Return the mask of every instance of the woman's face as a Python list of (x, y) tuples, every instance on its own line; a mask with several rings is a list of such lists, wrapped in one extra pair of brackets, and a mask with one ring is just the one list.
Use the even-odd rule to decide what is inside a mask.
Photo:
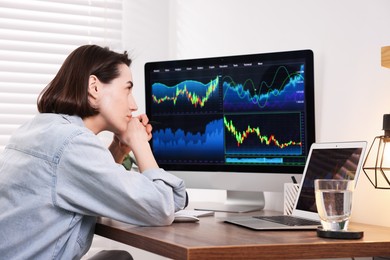
[(103, 128), (116, 134), (126, 131), (129, 122), (132, 116), (132, 112), (137, 110), (138, 108), (132, 94), (133, 83), (130, 69), (126, 64), (121, 64), (119, 67), (120, 75), (108, 84), (101, 83), (102, 85), (101, 92), (99, 96), (99, 116), (102, 120)]

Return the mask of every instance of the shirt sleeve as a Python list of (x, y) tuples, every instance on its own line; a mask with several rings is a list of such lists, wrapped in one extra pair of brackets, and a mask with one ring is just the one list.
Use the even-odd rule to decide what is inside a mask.
[(53, 171), (54, 178), (53, 185), (53, 203), (57, 206), (69, 211), (85, 215), (102, 216), (137, 225), (158, 226), (171, 224), (174, 218), (174, 212), (184, 208), (186, 203), (186, 192), (184, 182), (175, 176), (161, 169), (151, 169), (141, 173), (126, 170), (122, 165), (116, 163), (108, 149), (102, 145), (99, 139), (91, 133), (83, 133), (70, 139), (58, 153), (59, 160), (57, 166)]

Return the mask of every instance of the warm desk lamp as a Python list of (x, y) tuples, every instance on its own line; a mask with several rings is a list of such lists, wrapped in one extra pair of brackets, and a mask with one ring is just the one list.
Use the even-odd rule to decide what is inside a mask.
[[(390, 189), (390, 114), (385, 114), (383, 117), (383, 125), (384, 135), (375, 137), (375, 138), (370, 148), (366, 158), (363, 166), (363, 170), (368, 178), (375, 188), (380, 189)], [(381, 64), (383, 67), (390, 68), (390, 46), (386, 46), (381, 48)]]
[(384, 135), (375, 137), (375, 138), (370, 148), (366, 158), (363, 166), (363, 170), (368, 178), (375, 188), (380, 189), (390, 189), (390, 114), (385, 114), (383, 117), (383, 125)]

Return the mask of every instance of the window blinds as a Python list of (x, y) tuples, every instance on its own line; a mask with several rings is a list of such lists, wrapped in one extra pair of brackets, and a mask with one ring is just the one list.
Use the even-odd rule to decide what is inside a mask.
[(37, 112), (36, 103), (38, 95), (54, 76), (69, 53), (79, 46), (86, 44), (96, 44), (102, 46), (108, 46), (112, 49), (117, 50), (122, 48), (121, 39), (122, 35), (122, 0), (44, 0), (40, 1), (28, 0), (1, 0), (0, 5), (0, 152), (3, 150), (13, 131), (23, 123), (33, 117)]

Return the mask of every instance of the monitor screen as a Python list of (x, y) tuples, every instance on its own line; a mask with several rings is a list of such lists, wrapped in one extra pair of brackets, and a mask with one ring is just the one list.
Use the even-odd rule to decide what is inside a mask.
[(152, 149), (159, 166), (167, 170), (182, 171), (196, 171), (241, 172), (257, 174), (266, 173), (290, 174), (303, 172), (310, 146), (315, 140), (313, 54), (311, 50), (293, 51), (192, 59), (151, 62), (145, 64), (146, 112), (153, 125)]

